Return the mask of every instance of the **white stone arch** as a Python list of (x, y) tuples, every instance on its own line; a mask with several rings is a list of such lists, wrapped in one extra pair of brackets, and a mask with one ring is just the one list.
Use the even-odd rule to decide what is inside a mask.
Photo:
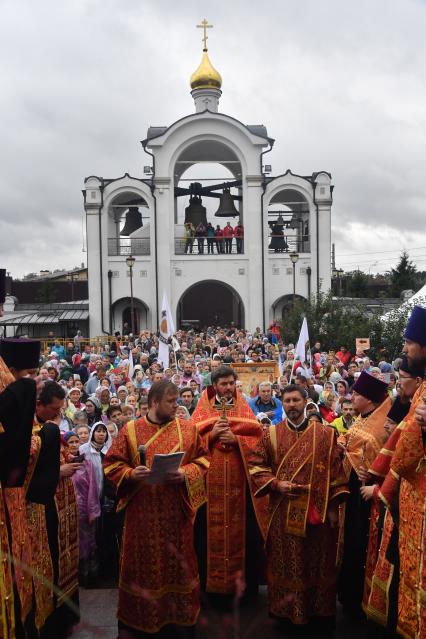
[[(131, 310), (131, 297), (120, 297), (113, 302), (111, 306), (111, 314), (112, 334), (116, 331), (123, 332), (123, 324), (126, 320), (130, 326)], [(138, 297), (134, 297), (133, 300), (135, 319), (135, 334), (139, 333), (143, 329), (149, 328), (150, 324), (150, 310), (148, 304)]]
[[(179, 135), (180, 132), (194, 128), (200, 130), (213, 132), (221, 129), (227, 129), (233, 138), (240, 137), (243, 147), (246, 143), (248, 148), (254, 146), (263, 147), (269, 144), (268, 138), (257, 135), (248, 129), (248, 127), (236, 119), (221, 113), (213, 113), (209, 111), (205, 111), (201, 113), (186, 116), (172, 124), (165, 132), (158, 136), (147, 141), (150, 148), (161, 146), (173, 147), (174, 143), (172, 138)], [(208, 120), (208, 127), (206, 122)]]
[[(286, 314), (287, 310), (291, 309), (293, 305), (293, 294), (284, 294), (275, 299), (271, 306), (271, 311), (270, 315), (272, 320), (278, 320), (285, 327)], [(296, 301), (301, 300), (305, 301), (307, 299), (304, 295), (296, 294), (295, 297)]]
[[(133, 253), (137, 255), (150, 255), (150, 248), (154, 242), (153, 224), (154, 214), (154, 201), (149, 186), (139, 180), (125, 176), (107, 185), (104, 191), (104, 236), (108, 241), (108, 255), (122, 255)], [(143, 225), (128, 237), (121, 237), (120, 232), (126, 218), (126, 208), (121, 208), (126, 200), (133, 203), (138, 208), (142, 218)], [(138, 204), (139, 200), (147, 205)]]
[[(264, 198), (265, 222), (264, 232), (266, 236), (270, 235), (271, 229), (268, 223), (268, 212), (273, 205), (281, 205), (290, 211), (287, 221), (291, 220), (294, 227), (285, 234), (285, 239), (284, 243), (286, 252), (295, 251), (300, 254), (312, 252), (312, 230), (314, 226), (313, 214), (315, 207), (313, 199), (313, 191), (311, 183), (305, 179), (287, 172), (284, 176), (279, 176), (270, 182), (266, 189)], [(280, 195), (289, 192), (294, 192), (300, 198), (294, 203), (284, 201), (272, 201)]]
[[(169, 162), (169, 175), (176, 176), (176, 164), (180, 157), (191, 147), (200, 142), (206, 143), (215, 142), (220, 144), (232, 151), (232, 152), (237, 158), (241, 167), (241, 177), (247, 175), (247, 161), (246, 157), (239, 146), (233, 141), (222, 135), (208, 133), (208, 134), (200, 133), (186, 139), (175, 148)], [(182, 175), (187, 168), (197, 163), (188, 161), (188, 166), (182, 171)]]
[[(232, 321), (239, 327), (244, 328), (246, 319), (245, 316), (246, 308), (241, 294), (232, 286), (228, 283), (212, 277), (196, 281), (186, 287), (180, 295), (176, 305), (176, 319), (178, 328), (184, 322), (198, 321), (201, 328), (206, 323), (209, 325), (221, 325), (228, 324)], [(190, 300), (190, 305), (193, 309), (194, 317), (187, 316), (190, 308), (185, 308), (185, 301), (190, 296), (194, 298)], [(222, 291), (222, 295), (218, 296), (215, 291)], [(228, 294), (229, 300), (225, 298), (225, 292)], [(211, 308), (207, 305), (210, 304)]]

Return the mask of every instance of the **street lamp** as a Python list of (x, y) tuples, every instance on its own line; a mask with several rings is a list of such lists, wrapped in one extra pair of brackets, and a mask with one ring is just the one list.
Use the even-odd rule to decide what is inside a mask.
[(135, 258), (130, 254), (126, 259), (126, 264), (130, 271), (130, 282), (131, 304), (131, 324), (130, 328), (133, 335), (135, 334), (134, 327), (134, 308), (133, 285), (133, 269), (135, 262)]
[(339, 269), (333, 268), (332, 273), (333, 278), (337, 280), (337, 293), (339, 297), (342, 297), (342, 277), (344, 272), (343, 269)]
[(293, 305), (295, 305), (296, 295), (296, 264), (299, 259), (299, 255), (297, 252), (293, 252), (289, 254), (292, 263), (293, 269)]
[(311, 281), (312, 269), (309, 265), (306, 269), (306, 272), (308, 280), (308, 298), (310, 301), (311, 297)]

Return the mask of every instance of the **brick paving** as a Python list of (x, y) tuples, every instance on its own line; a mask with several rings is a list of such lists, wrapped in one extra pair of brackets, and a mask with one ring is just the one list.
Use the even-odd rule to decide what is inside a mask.
[[(266, 595), (264, 589), (258, 597), (242, 605), (235, 617), (221, 613), (208, 606), (204, 606), (198, 624), (197, 639), (276, 639), (285, 637), (285, 639), (314, 639), (325, 636), (315, 632), (315, 628), (301, 634), (279, 630), (274, 621), (268, 618)], [(117, 633), (116, 611), (117, 599), (117, 589), (93, 589), (89, 590), (81, 589), (80, 594), (81, 615), (82, 621), (74, 630), (71, 639), (116, 639)], [(337, 627), (332, 639), (367, 639), (380, 636), (380, 630), (368, 628), (365, 622), (352, 621), (345, 617), (339, 609), (337, 617)]]

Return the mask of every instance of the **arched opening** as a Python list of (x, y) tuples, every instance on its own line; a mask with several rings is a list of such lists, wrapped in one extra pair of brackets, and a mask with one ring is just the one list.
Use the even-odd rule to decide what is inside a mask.
[[(111, 308), (112, 324), (112, 328), (113, 332), (118, 331), (124, 335), (128, 334), (132, 331), (131, 298), (129, 297), (124, 297), (114, 302)], [(142, 330), (148, 328), (148, 318), (149, 308), (143, 301), (134, 297), (133, 302), (134, 313), (133, 330), (134, 334), (138, 334)]]
[(209, 326), (228, 326), (233, 325), (240, 328), (244, 327), (245, 320), (244, 315), (244, 305), (240, 296), (230, 285), (214, 280), (205, 280), (192, 286), (181, 296), (177, 308), (177, 323), (179, 328), (194, 328), (203, 329)]
[[(234, 150), (222, 142), (215, 140), (199, 140), (189, 145), (177, 159), (174, 167), (175, 201), (174, 221), (175, 225), (175, 253), (205, 255), (239, 253), (244, 253), (243, 230), (244, 222), (242, 176), (241, 162)], [(223, 239), (215, 239), (222, 237), (219, 231), (224, 231)]]
[(294, 297), (291, 293), (280, 297), (272, 304), (272, 319), (276, 320), (281, 323), (282, 326), (285, 326), (286, 317), (293, 307), (295, 301), (306, 300), (303, 296), (296, 294)]
[(291, 188), (282, 188), (271, 200), (268, 207), (268, 224), (270, 228), (270, 235), (269, 252), (280, 253), (292, 252), (303, 253), (310, 253), (309, 204), (303, 194), (296, 190)]
[(150, 216), (149, 205), (143, 196), (139, 193), (129, 190), (116, 195), (110, 204), (109, 209), (108, 240), (108, 254), (112, 256), (127, 255), (150, 255)]

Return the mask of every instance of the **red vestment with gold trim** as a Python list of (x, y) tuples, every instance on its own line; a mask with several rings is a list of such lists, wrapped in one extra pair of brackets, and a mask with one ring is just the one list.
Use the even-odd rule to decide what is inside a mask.
[(415, 409), (426, 394), (426, 382), (424, 381), (413, 398), (409, 413), (405, 419), (405, 427), (401, 435), (391, 463), (391, 475), (394, 481), (401, 480), (399, 501), (400, 519), (399, 539), (400, 561), (400, 583), (398, 601), (398, 621), (397, 632), (407, 639), (426, 639), (426, 563), (424, 559), (426, 540), (426, 459), (421, 427), (415, 417)]
[[(246, 493), (247, 486), (250, 491), (258, 527), (263, 537), (265, 536), (268, 516), (268, 499), (256, 500), (252, 493), (247, 464), (248, 457), (255, 448), (262, 434), (262, 429), (246, 401), (238, 395), (233, 400), (234, 404), (226, 409), (226, 416), (232, 432), (237, 438), (237, 446), (224, 445), (217, 441), (211, 449), (210, 467), (207, 477), (207, 592), (216, 593), (234, 593), (238, 582), (245, 579), (246, 521), (247, 514)], [(213, 387), (204, 390), (193, 414), (191, 420), (206, 439), (221, 415), (222, 408), (218, 405)]]
[[(12, 569), (10, 559), (10, 549), (6, 518), (6, 510), (4, 500), (4, 494), (0, 483), (0, 639), (8, 639), (14, 637), (15, 628), (14, 598)], [(3, 392), (7, 385), (14, 382), (15, 378), (9, 370), (1, 356), (0, 358), (0, 392)], [(5, 432), (0, 420), (0, 437)], [(0, 438), (0, 445), (3, 445)]]
[[(293, 624), (305, 624), (314, 616), (328, 617), (335, 616), (337, 571), (338, 527), (331, 527), (327, 520), (329, 505), (335, 498), (336, 519), (338, 503), (348, 491), (334, 429), (314, 421), (297, 430), (289, 426), (287, 420), (266, 430), (249, 462), (250, 473), (257, 495), (270, 493), (270, 514), (266, 545), (268, 569), (268, 594), (270, 611), (276, 616), (289, 619)], [(295, 496), (289, 497), (274, 490), (276, 480), (289, 481), (300, 486)]]
[[(205, 500), (205, 477), (208, 467), (208, 453), (197, 430), (190, 423), (176, 419), (160, 427), (144, 418), (130, 421), (118, 434), (104, 460), (105, 475), (117, 486), (119, 499), (118, 510), (125, 508), (125, 522), (122, 542), (119, 587), (118, 619), (127, 626), (149, 633), (155, 633), (168, 624), (191, 626), (196, 623), (200, 608), (198, 570), (193, 543), (193, 524), (196, 510)], [(150, 485), (129, 480), (129, 476), (134, 468), (141, 464), (138, 449), (140, 445), (146, 446), (146, 465), (150, 468), (155, 454), (167, 454), (179, 451), (186, 452), (181, 466), (185, 473), (185, 482), (181, 484)]]
[[(57, 586), (60, 592), (57, 597), (56, 606), (58, 608), (78, 592), (79, 538), (78, 510), (74, 486), (71, 477), (61, 477), (58, 483), (54, 499), (57, 515), (58, 555), (58, 579)], [(69, 454), (66, 446), (61, 443), (60, 461), (61, 465), (69, 462)]]
[[(401, 422), (388, 439), (368, 471), (377, 481), (370, 514), (370, 528), (366, 562), (363, 602), (362, 607), (368, 617), (383, 625), (387, 625), (389, 602), (388, 595), (393, 574), (394, 566), (386, 559), (386, 555), (394, 524), (391, 513), (387, 508), (389, 502), (385, 503), (380, 498), (380, 492), (379, 488), (390, 471), (391, 461), (405, 422)], [(381, 535), (378, 527), (380, 515), (383, 519), (383, 527)], [(386, 506), (386, 512), (383, 517), (383, 510)]]

